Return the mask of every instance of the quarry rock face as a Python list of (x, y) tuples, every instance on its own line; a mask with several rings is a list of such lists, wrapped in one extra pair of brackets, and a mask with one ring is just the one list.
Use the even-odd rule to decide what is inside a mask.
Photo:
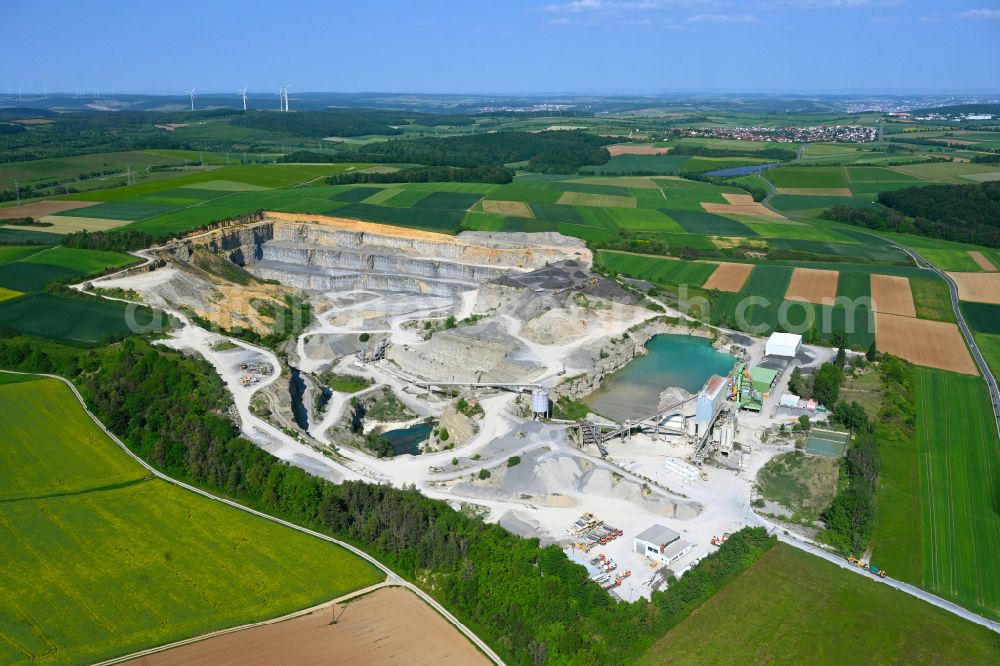
[(189, 259), (191, 244), (199, 244), (245, 268), (261, 278), (277, 280), (287, 286), (314, 291), (365, 289), (440, 295), (448, 295), (478, 287), (482, 283), (512, 273), (535, 270), (550, 263), (570, 259), (589, 267), (593, 256), (581, 241), (550, 233), (541, 234), (465, 232), (457, 236), (321, 216), (266, 212), (262, 221), (247, 225), (220, 229), (211, 234), (190, 240), (173, 251), (178, 258)]

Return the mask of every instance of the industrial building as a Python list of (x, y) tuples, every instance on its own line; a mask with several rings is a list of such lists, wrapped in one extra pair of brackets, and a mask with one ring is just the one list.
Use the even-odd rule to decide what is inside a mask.
[(802, 335), (776, 332), (771, 335), (765, 345), (765, 356), (795, 357), (798, 353), (801, 347), (802, 341)]
[(667, 527), (657, 524), (648, 528), (634, 538), (634, 552), (668, 565), (687, 554), (692, 549), (693, 545), (681, 539), (679, 533)]
[(728, 396), (725, 390), (728, 383), (728, 378), (713, 374), (705, 384), (697, 396), (695, 420), (698, 435), (702, 437), (714, 422), (726, 400)]

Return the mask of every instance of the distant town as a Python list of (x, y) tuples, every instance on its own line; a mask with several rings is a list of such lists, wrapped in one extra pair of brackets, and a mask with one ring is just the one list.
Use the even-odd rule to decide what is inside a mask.
[(782, 143), (817, 142), (850, 142), (859, 143), (876, 141), (878, 136), (878, 128), (867, 126), (843, 125), (824, 126), (817, 126), (776, 128), (763, 126), (739, 127), (732, 128), (724, 127), (688, 128), (678, 130), (678, 136), (687, 137), (730, 139), (744, 141), (766, 141)]

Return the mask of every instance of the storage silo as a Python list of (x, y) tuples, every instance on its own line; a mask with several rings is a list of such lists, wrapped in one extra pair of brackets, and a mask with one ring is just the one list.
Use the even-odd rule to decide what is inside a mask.
[(550, 406), (548, 393), (545, 389), (539, 388), (535, 388), (532, 393), (531, 410), (534, 417), (539, 418), (548, 416)]

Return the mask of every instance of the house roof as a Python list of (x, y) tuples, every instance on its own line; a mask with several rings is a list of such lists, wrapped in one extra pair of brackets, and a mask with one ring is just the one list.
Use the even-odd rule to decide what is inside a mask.
[(755, 367), (751, 369), (750, 374), (751, 379), (755, 384), (759, 383), (769, 385), (773, 382), (778, 373), (776, 370), (765, 368)]
[(691, 544), (683, 540), (677, 540), (664, 549), (663, 555), (669, 558), (672, 558), (691, 546)]
[(670, 543), (679, 539), (681, 534), (667, 527), (657, 524), (648, 528), (635, 537), (637, 539), (662, 546)]

